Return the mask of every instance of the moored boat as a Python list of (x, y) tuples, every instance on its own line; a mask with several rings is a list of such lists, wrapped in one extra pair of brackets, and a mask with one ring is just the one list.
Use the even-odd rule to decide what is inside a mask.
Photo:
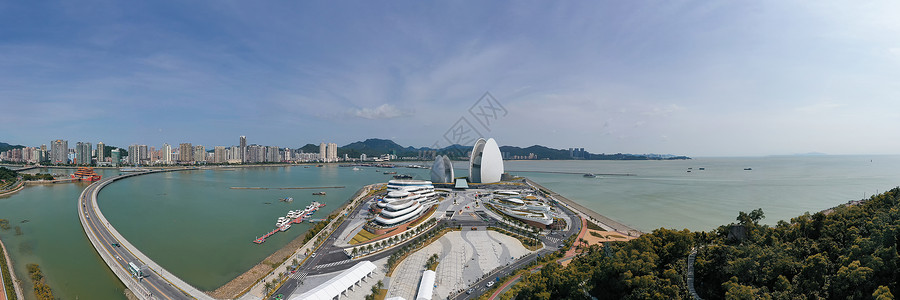
[(70, 175), (72, 179), (84, 181), (97, 181), (103, 177), (95, 172), (94, 172), (93, 168), (89, 167), (79, 167), (74, 174)]

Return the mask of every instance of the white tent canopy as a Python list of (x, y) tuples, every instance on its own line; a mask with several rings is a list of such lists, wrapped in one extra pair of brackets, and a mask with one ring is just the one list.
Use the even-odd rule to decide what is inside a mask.
[(431, 270), (425, 270), (421, 279), (416, 298), (416, 300), (431, 300), (434, 286), (436, 273)]
[(293, 295), (288, 299), (293, 300), (331, 300), (338, 296), (371, 273), (377, 268), (375, 264), (369, 261), (362, 261), (350, 268), (341, 272), (341, 273), (309, 291), (299, 295)]

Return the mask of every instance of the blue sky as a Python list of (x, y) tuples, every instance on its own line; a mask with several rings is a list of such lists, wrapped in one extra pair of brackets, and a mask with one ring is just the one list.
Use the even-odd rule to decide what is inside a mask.
[(294, 147), (325, 141), (341, 145), (371, 137), (390, 138), (403, 145), (428, 146), (444, 140), (442, 135), (477, 102), (486, 91), (491, 93), (507, 112), (479, 130), (505, 146), (541, 144), (557, 148), (582, 147), (591, 152), (668, 153), (702, 156), (759, 155), (822, 152), (833, 154), (900, 154), (900, 2), (750, 1), (737, 2), (625, 1), (564, 2), (557, 1), (335, 2), (236, 2), (0, 1), (0, 141), (35, 146), (60, 138), (122, 146), (137, 143), (155, 146), (188, 142), (209, 146), (237, 144), (239, 135), (247, 135), (249, 143)]

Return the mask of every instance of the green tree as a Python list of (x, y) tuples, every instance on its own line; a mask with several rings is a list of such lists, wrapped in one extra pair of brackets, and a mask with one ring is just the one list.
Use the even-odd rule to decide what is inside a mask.
[(879, 286), (872, 295), (875, 300), (892, 300), (895, 298), (894, 297), (890, 290), (887, 286)]

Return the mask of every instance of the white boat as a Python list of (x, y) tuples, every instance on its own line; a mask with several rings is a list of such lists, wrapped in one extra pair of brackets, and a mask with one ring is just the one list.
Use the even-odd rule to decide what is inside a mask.
[(285, 224), (281, 226), (279, 226), (279, 230), (283, 232), (284, 231), (288, 231), (286, 230), (290, 229), (291, 225), (288, 223), (289, 224)]
[(355, 171), (359, 171), (360, 169), (356, 167), (355, 167), (351, 170)]

